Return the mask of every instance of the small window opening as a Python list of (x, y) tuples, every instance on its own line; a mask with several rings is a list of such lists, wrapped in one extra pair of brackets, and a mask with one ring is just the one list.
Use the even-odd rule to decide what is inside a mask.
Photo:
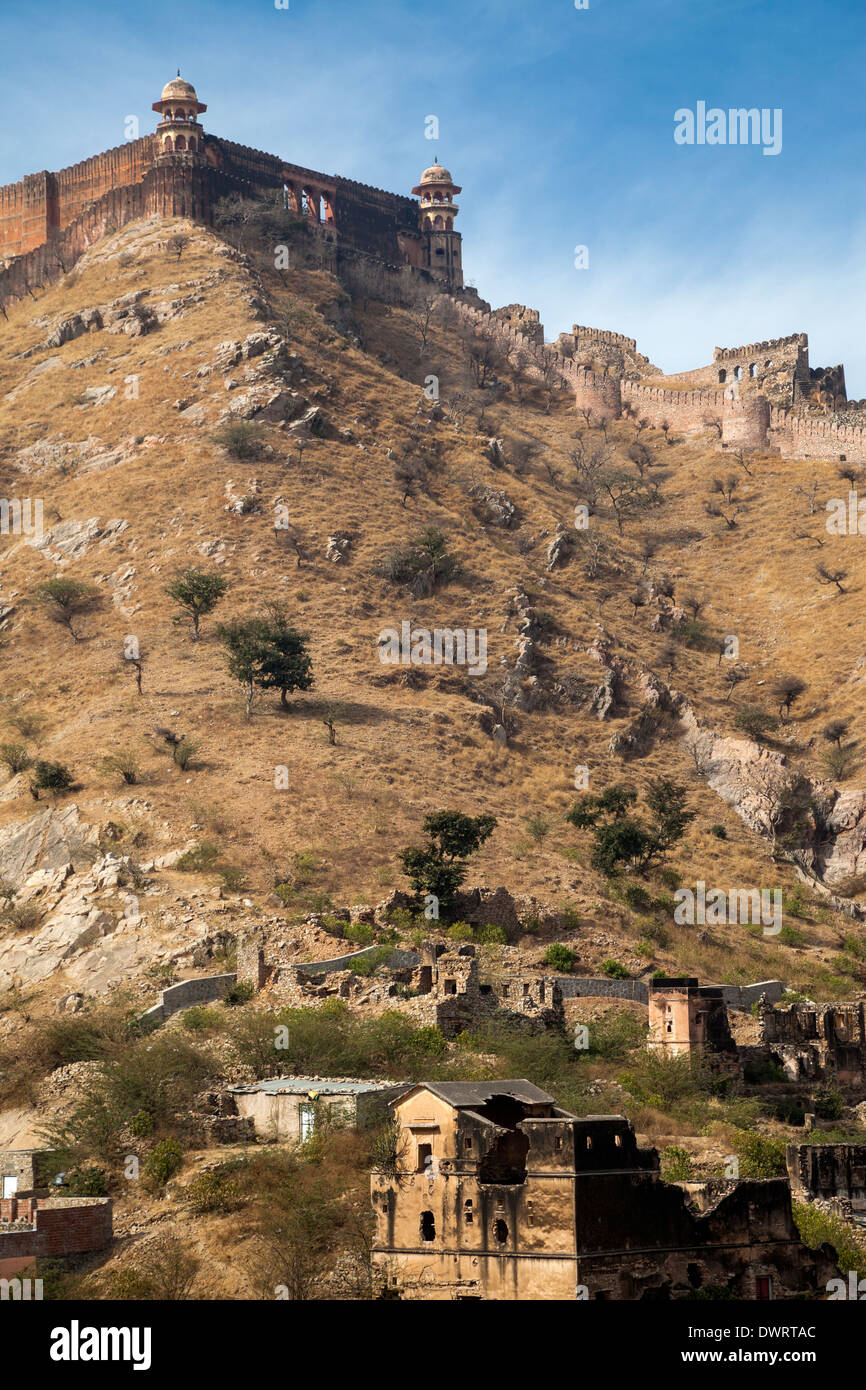
[(509, 1234), (507, 1225), (505, 1221), (501, 1219), (496, 1219), (494, 1226), (494, 1235), (497, 1243), (501, 1245), (506, 1243)]
[(433, 1211), (426, 1210), (421, 1213), (420, 1228), (421, 1241), (427, 1243), (431, 1242), (435, 1240), (435, 1221)]

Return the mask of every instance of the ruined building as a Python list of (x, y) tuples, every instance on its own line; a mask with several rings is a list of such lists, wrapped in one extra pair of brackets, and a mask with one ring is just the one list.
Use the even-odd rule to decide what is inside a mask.
[(720, 987), (699, 986), (697, 978), (659, 978), (649, 981), (648, 1010), (648, 1048), (655, 1050), (661, 1049), (674, 1056), (699, 1050), (705, 1053), (735, 1054), (736, 1047), (730, 1028), (724, 992)]
[(842, 1085), (862, 1085), (866, 1079), (866, 1007), (863, 1002), (820, 1005), (808, 1002), (781, 1009), (765, 1004), (761, 1011), (761, 1046), (783, 1069), (788, 1081), (821, 1080), (834, 1081)]
[(355, 974), (354, 964), (382, 948), (370, 948), (320, 962), (284, 963), (267, 959), (263, 934), (255, 931), (244, 934), (239, 941), (237, 979), (282, 1005), (315, 1006), (329, 999), (342, 998), (353, 1006), (375, 1012), (390, 1010), (406, 1013), (419, 1026), (436, 1026), (448, 1040), (496, 1011), (539, 1029), (561, 1026), (564, 1018), (561, 986), (554, 976), (533, 973), (504, 975), (493, 983), (481, 983), (475, 944), (468, 943), (450, 946), (440, 942), (426, 942), (418, 952), (393, 947), (385, 952), (386, 979)]
[(786, 1180), (666, 1184), (660, 1179), (658, 1152), (638, 1147), (633, 1128), (625, 1116), (575, 1116), (557, 1107), (551, 1097), (525, 1079), (493, 1082), (418, 1083), (393, 1103), (399, 1134), (393, 1165), (371, 1175), (372, 1201), (377, 1220), (373, 1258), (383, 1294), (411, 1299), (625, 1300), (680, 1298), (713, 1287), (746, 1299), (784, 1299), (822, 1291), (837, 1271), (830, 1246), (811, 1251), (801, 1244), (791, 1212), (790, 1194)]
[(844, 1144), (805, 1144), (791, 1143), (786, 1146), (786, 1162), (793, 1199), (808, 1202), (829, 1213), (857, 1225), (866, 1227), (866, 1145)]
[(372, 256), (394, 267), (408, 265), (427, 273), (449, 293), (463, 290), (461, 235), (453, 226), (459, 209), (453, 198), (462, 191), (438, 161), (423, 173), (412, 198), (287, 162), (279, 156), (242, 146), (207, 132), (199, 119), (207, 110), (191, 84), (179, 76), (166, 85), (152, 109), (160, 115), (155, 131), (57, 172), (41, 171), (0, 189), (0, 272), (0, 302), (26, 294), (28, 286), (67, 270), (88, 246), (111, 230), (145, 216), (186, 217), (209, 224), (219, 200), (233, 194), (247, 198), (278, 197), (294, 218), (301, 219), (333, 250), (336, 263), (343, 256)]

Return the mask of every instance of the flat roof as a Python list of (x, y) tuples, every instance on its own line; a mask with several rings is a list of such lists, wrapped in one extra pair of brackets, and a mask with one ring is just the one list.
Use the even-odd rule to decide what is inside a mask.
[(281, 1077), (267, 1079), (244, 1085), (235, 1085), (227, 1087), (228, 1091), (236, 1093), (301, 1094), (306, 1095), (313, 1091), (319, 1094), (359, 1094), (393, 1089), (411, 1084), (404, 1082), (369, 1080), (337, 1080), (308, 1077)]

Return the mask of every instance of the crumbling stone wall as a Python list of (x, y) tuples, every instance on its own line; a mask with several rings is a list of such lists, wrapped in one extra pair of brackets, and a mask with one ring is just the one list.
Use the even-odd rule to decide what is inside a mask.
[(782, 1065), (786, 1075), (790, 1081), (832, 1079), (842, 1084), (862, 1084), (866, 1075), (866, 1007), (862, 1002), (846, 1004), (796, 1004), (785, 1010), (767, 1005), (761, 1010), (760, 1045)]
[(527, 343), (538, 345), (544, 345), (544, 328), (540, 321), (540, 312), (521, 304), (511, 304), (497, 309), (493, 311), (492, 317), (509, 325), (519, 333)]
[(848, 1220), (855, 1216), (866, 1214), (866, 1145), (844, 1144), (805, 1144), (791, 1143), (786, 1146), (786, 1162), (792, 1195), (797, 1200), (810, 1202), (824, 1210)]

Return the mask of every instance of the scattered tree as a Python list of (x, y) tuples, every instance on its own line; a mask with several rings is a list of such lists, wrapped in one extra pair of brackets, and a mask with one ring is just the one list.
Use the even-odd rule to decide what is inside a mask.
[(192, 620), (192, 641), (197, 641), (199, 637), (199, 627), (201, 618), (211, 613), (229, 586), (227, 578), (217, 573), (192, 567), (179, 573), (166, 587), (166, 593), (189, 614)]
[(230, 674), (245, 688), (246, 711), (249, 718), (255, 685), (263, 689), (279, 689), (282, 707), (288, 707), (287, 694), (296, 690), (307, 690), (313, 686), (312, 666), (307, 647), (308, 637), (293, 628), (278, 605), (269, 605), (263, 614), (248, 619), (236, 619), (218, 628), (220, 639), (227, 650)]
[(44, 582), (38, 586), (35, 596), (36, 601), (44, 610), (49, 618), (68, 630), (76, 644), (80, 639), (73, 626), (73, 619), (92, 609), (98, 601), (99, 595), (95, 587), (88, 583), (67, 577), (56, 577)]
[(466, 860), (489, 838), (498, 821), (491, 815), (468, 816), (458, 811), (443, 810), (427, 815), (421, 825), (428, 841), (423, 847), (406, 847), (398, 856), (404, 874), (409, 880), (416, 895), (433, 895), (438, 901), (440, 913), (447, 915), (453, 905), (457, 892), (464, 880), (468, 867)]

